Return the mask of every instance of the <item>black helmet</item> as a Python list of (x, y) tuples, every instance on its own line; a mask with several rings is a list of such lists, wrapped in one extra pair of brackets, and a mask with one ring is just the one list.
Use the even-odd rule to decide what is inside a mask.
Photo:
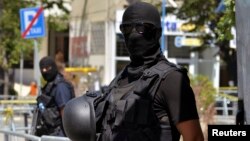
[(64, 109), (63, 120), (63, 125), (66, 135), (73, 141), (95, 141), (96, 131), (95, 115), (94, 110), (93, 103), (86, 100), (86, 97), (82, 96), (80, 97), (78, 97), (71, 100), (67, 103)]

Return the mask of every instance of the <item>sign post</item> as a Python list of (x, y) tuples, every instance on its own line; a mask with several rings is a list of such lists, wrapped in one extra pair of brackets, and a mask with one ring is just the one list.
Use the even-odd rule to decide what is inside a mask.
[(247, 17), (249, 16), (250, 2), (249, 0), (237, 0), (235, 1), (236, 7), (236, 32), (237, 58), (237, 65), (238, 85), (238, 95), (239, 101), (238, 109), (239, 111), (243, 110), (244, 111), (246, 124), (250, 124), (250, 112), (248, 109), (250, 105), (250, 86), (249, 88), (250, 80), (250, 68), (249, 57), (250, 57), (249, 53), (250, 49), (249, 46), (250, 42), (249, 38), (250, 30), (250, 19)]
[[(42, 7), (32, 7), (30, 8), (26, 8), (20, 9), (21, 32), (22, 38), (27, 39), (43, 37), (45, 36), (46, 29), (45, 28), (45, 23), (43, 9)], [(38, 51), (38, 44), (36, 39), (34, 39), (34, 78), (36, 81), (39, 88), (40, 84), (40, 76), (38, 62), (39, 58)], [(22, 76), (21, 74), (20, 77)]]

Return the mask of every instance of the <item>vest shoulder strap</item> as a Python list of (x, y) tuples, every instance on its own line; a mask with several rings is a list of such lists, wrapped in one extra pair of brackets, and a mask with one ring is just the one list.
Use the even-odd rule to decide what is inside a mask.
[(134, 92), (138, 94), (142, 95), (148, 92), (153, 100), (155, 94), (159, 87), (162, 80), (166, 78), (167, 75), (174, 71), (187, 72), (187, 70), (183, 67), (179, 65), (174, 64), (164, 59), (164, 60), (159, 61), (158, 63), (151, 67), (145, 70), (142, 77), (139, 81), (141, 82), (137, 83), (138, 86), (136, 88)]
[(187, 69), (182, 66), (178, 65), (179, 64), (174, 64), (170, 62), (167, 60), (163, 60), (161, 61), (151, 68), (150, 71), (152, 71), (154, 73), (159, 75), (160, 77), (160, 78), (164, 79), (167, 75), (173, 71), (179, 71), (185, 73), (187, 73)]

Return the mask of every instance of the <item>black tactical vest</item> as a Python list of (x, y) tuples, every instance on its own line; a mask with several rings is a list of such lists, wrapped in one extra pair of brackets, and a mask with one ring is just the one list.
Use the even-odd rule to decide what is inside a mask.
[(37, 103), (38, 108), (41, 108), (42, 107), (39, 107), (39, 103), (43, 103), (44, 107), (43, 111), (40, 109), (39, 110), (40, 115), (37, 120), (36, 134), (37, 136), (46, 135), (51, 135), (51, 134), (56, 136), (62, 130), (64, 133), (62, 126), (62, 120), (60, 114), (60, 110), (55, 101), (55, 88), (57, 84), (61, 83), (65, 83), (70, 90), (72, 98), (76, 97), (75, 96), (73, 85), (62, 77), (63, 76), (57, 76), (55, 80), (51, 82), (48, 83), (42, 90), (42, 94), (37, 97)]
[(122, 72), (112, 81), (106, 93), (105, 100), (100, 102), (101, 103), (94, 102), (97, 121), (96, 127), (97, 129), (97, 140), (100, 141), (161, 141), (161, 136), (171, 136), (171, 133), (167, 133), (163, 132), (159, 120), (153, 110), (153, 100), (157, 90), (162, 80), (171, 72), (176, 70), (179, 71), (187, 71), (181, 67), (171, 63), (166, 60), (162, 60), (153, 66), (145, 70), (140, 78), (131, 84), (129, 84), (125, 87), (118, 87), (117, 82), (121, 76)]

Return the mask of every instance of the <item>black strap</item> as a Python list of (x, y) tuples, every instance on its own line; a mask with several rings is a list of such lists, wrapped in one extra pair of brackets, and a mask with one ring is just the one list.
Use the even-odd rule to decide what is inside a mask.
[(134, 92), (137, 94), (146, 96), (145, 93), (147, 93), (151, 94), (151, 98), (153, 99), (160, 85), (161, 81), (165, 79), (167, 75), (174, 71), (179, 70), (186, 70), (180, 66), (174, 64), (167, 61), (167, 60), (164, 60), (160, 61), (155, 65), (145, 70), (142, 77), (137, 84), (136, 88)]

